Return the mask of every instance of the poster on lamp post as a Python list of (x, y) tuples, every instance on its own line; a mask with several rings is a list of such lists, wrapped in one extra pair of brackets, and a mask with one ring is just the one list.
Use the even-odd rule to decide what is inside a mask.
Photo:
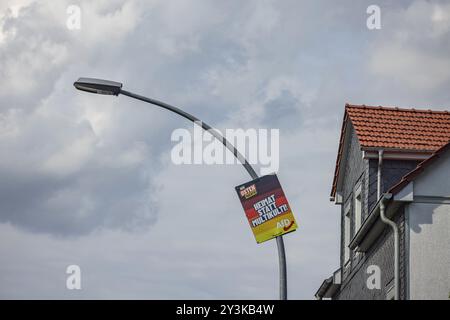
[(288, 202), (277, 177), (275, 174), (263, 176), (251, 181), (235, 187), (249, 223), (257, 243), (261, 243), (279, 236), (296, 230), (297, 226), (296, 222)]

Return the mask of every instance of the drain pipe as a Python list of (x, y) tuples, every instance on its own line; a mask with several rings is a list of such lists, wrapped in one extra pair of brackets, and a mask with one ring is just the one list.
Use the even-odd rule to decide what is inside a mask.
[(384, 152), (381, 148), (378, 152), (378, 162), (377, 181), (377, 199), (380, 199), (382, 193), (381, 188), (381, 183), (382, 173), (381, 175), (382, 170), (383, 154)]
[(385, 202), (386, 198), (383, 196), (380, 203), (380, 217), (382, 221), (387, 224), (392, 228), (394, 236), (394, 288), (395, 292), (394, 299), (399, 301), (399, 295), (400, 291), (399, 284), (399, 233), (397, 224), (393, 221), (387, 218), (385, 214)]
[(383, 157), (383, 150), (379, 150), (378, 157), (378, 170), (377, 174), (378, 178), (377, 185), (378, 191), (377, 189), (378, 199), (382, 197), (380, 201), (380, 217), (383, 223), (387, 224), (392, 228), (394, 236), (394, 299), (399, 301), (399, 295), (400, 291), (399, 284), (399, 232), (397, 224), (393, 221), (387, 218), (385, 214), (385, 201), (390, 198), (391, 194), (384, 194), (381, 197), (381, 173)]

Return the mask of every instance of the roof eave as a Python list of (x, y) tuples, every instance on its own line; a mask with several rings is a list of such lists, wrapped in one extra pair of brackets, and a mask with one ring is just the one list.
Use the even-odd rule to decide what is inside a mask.
[(341, 270), (340, 268), (333, 272), (333, 275), (323, 281), (316, 293), (315, 296), (317, 299), (328, 298), (333, 298), (333, 297), (339, 289), (341, 285)]
[(348, 131), (347, 128), (348, 119), (349, 119), (348, 113), (346, 107), (347, 109), (348, 104), (346, 104), (346, 106), (342, 122), (341, 131), (339, 142), (338, 152), (336, 158), (335, 170), (333, 180), (332, 187), (330, 195), (330, 201), (334, 201), (335, 199), (336, 194), (339, 175), (341, 169), (343, 152), (346, 140), (345, 138)]

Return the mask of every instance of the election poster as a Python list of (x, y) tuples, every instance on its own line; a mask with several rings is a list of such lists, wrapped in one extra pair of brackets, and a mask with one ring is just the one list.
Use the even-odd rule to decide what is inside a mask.
[(257, 243), (261, 243), (279, 236), (297, 230), (297, 224), (285, 195), (276, 174), (271, 174), (256, 179), (238, 186), (235, 188), (236, 190)]

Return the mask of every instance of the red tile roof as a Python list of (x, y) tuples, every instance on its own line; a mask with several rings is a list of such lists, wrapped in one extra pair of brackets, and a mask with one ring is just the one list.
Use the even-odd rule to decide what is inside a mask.
[(401, 149), (423, 151), (435, 151), (450, 140), (450, 113), (447, 111), (438, 111), (379, 107), (359, 106), (346, 104), (346, 111), (356, 131), (361, 146), (369, 148), (372, 147), (388, 149)]
[(379, 107), (360, 105), (354, 105), (346, 104), (344, 118), (342, 125), (340, 141), (331, 193), (331, 197), (335, 196), (343, 150), (346, 129), (349, 119), (355, 129), (360, 144), (362, 149), (391, 149), (401, 151), (410, 151), (431, 152), (435, 151), (447, 143), (450, 139), (450, 113), (447, 111), (434, 111), (428, 110), (406, 109), (394, 107)]
[(446, 152), (450, 149), (450, 140), (449, 142), (437, 150), (428, 158), (418, 164), (417, 167), (404, 176), (402, 178), (398, 183), (391, 187), (387, 192), (390, 193), (396, 194), (402, 189), (410, 182), (416, 179), (416, 177), (420, 175), (427, 168), (432, 164)]

